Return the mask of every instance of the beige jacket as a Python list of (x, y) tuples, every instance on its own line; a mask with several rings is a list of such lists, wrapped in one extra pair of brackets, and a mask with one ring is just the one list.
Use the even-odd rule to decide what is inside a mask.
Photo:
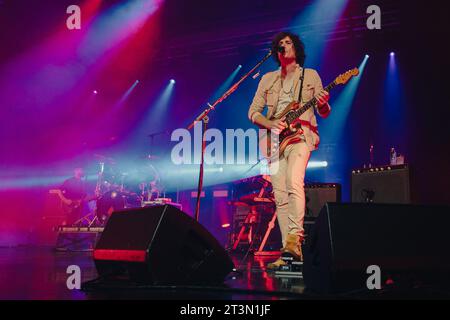
[[(249, 109), (248, 114), (249, 119), (254, 123), (255, 116), (259, 114), (262, 115), (265, 106), (267, 106), (267, 111), (266, 118), (271, 119), (274, 114), (276, 109), (281, 88), (281, 70), (266, 73), (261, 79), (258, 88)], [(317, 149), (320, 141), (319, 133), (317, 129), (317, 121), (313, 109), (309, 109), (299, 118), (305, 121), (305, 125), (302, 125), (306, 142), (312, 152)], [(323, 89), (323, 84), (316, 70), (305, 68), (305, 76), (302, 93), (302, 101), (301, 106), (310, 100)], [(302, 69), (299, 65), (295, 72), (294, 80), (295, 96), (298, 99), (300, 87), (300, 78)], [(316, 106), (315, 108), (319, 115), (324, 116), (319, 113)]]

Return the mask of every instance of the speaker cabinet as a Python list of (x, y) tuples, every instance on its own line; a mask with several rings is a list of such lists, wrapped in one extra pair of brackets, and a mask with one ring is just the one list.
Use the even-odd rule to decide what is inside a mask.
[(123, 278), (140, 283), (163, 284), (188, 284), (221, 283), (234, 266), (227, 253), (214, 237), (202, 226), (189, 216), (175, 207), (168, 205), (164, 205), (113, 212), (94, 251), (94, 258), (97, 270), (101, 277)]
[(316, 183), (312, 184), (305, 184), (306, 208), (306, 217), (317, 218), (322, 208), (326, 202), (341, 202), (341, 185), (333, 183)]
[(388, 166), (360, 169), (356, 169), (352, 171), (351, 182), (352, 198), (352, 202), (387, 203), (397, 203), (406, 204), (410, 203), (410, 173), (408, 165), (397, 165), (393, 166)]
[(395, 204), (344, 204), (328, 203), (322, 210), (304, 246), (304, 268), (303, 273), (305, 284), (308, 290), (324, 293), (346, 292), (354, 290), (367, 289), (367, 281), (370, 275), (366, 272), (368, 267), (374, 265), (380, 267), (380, 281), (382, 285), (389, 279), (396, 283), (422, 283), (432, 285), (450, 284), (450, 256), (448, 252), (450, 241), (448, 230), (450, 223), (450, 207), (442, 206), (427, 206)]

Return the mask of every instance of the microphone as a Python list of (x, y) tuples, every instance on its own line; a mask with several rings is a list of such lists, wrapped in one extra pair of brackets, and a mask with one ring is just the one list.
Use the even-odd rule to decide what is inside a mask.
[(284, 54), (285, 50), (286, 49), (282, 46), (278, 46), (277, 49), (277, 51), (283, 54)]

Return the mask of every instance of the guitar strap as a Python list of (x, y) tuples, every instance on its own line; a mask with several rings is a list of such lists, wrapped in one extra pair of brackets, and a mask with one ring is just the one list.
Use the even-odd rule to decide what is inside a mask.
[(305, 68), (303, 66), (302, 68), (302, 72), (300, 78), (301, 84), (300, 82), (300, 86), (299, 99), (298, 100), (301, 105), (302, 99), (302, 91), (304, 79)]

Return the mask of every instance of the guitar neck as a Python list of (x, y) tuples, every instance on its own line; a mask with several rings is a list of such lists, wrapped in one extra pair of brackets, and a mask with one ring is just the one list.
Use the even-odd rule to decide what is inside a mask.
[[(314, 97), (310, 100), (304, 105), (298, 109), (294, 110), (292, 113), (292, 118), (298, 118), (310, 108), (314, 106), (317, 102), (317, 98), (315, 97)], [(324, 88), (325, 91), (329, 92), (337, 85), (335, 81), (333, 81)]]

